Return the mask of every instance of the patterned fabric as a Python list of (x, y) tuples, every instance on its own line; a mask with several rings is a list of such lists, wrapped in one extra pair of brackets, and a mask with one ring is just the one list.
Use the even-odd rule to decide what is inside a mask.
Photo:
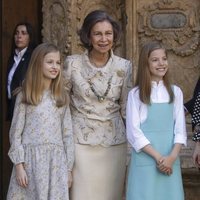
[(193, 141), (200, 141), (200, 92), (199, 92), (196, 98), (193, 111), (192, 119), (192, 123), (193, 123), (195, 127), (195, 131), (193, 137)]
[[(74, 55), (67, 57), (64, 68), (66, 79), (70, 80), (71, 84), (71, 108), (73, 124), (73, 128), (75, 136), (75, 143), (84, 144), (108, 146), (124, 143), (126, 141), (125, 128), (123, 120), (125, 117), (125, 110), (127, 98), (127, 95), (132, 86), (131, 73), (132, 70), (130, 61), (129, 61), (114, 55), (111, 51), (111, 56), (106, 65), (101, 68), (94, 67), (90, 62), (88, 56), (88, 51), (81, 55)], [(105, 96), (105, 99), (98, 99), (97, 94), (100, 96)], [(110, 87), (108, 93), (104, 94), (109, 86)]]
[(17, 97), (17, 99), (13, 119), (10, 131), (10, 138), (11, 146), (8, 154), (14, 164), (24, 162), (26, 171), (28, 178), (28, 187), (25, 189), (19, 186), (16, 181), (15, 172), (15, 166), (13, 169), (7, 199), (10, 200), (59, 200), (68, 200), (68, 192), (67, 179), (68, 170), (72, 170), (74, 159), (74, 145), (72, 133), (72, 128), (70, 111), (67, 107), (56, 108), (55, 102), (51, 95), (50, 91), (45, 91), (42, 100), (39, 105), (35, 106), (30, 105), (26, 105), (21, 102), (22, 98), (21, 92)]

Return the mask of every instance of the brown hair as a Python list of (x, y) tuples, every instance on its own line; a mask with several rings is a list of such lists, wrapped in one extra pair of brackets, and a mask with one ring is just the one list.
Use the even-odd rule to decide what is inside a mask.
[(92, 47), (90, 41), (90, 36), (91, 30), (94, 25), (99, 22), (107, 21), (112, 25), (114, 36), (113, 42), (115, 43), (119, 40), (121, 32), (121, 28), (118, 22), (117, 22), (106, 12), (102, 10), (95, 10), (91, 12), (85, 17), (85, 18), (82, 26), (78, 33), (80, 37), (80, 39), (83, 45), (86, 49), (91, 50)]
[[(164, 49), (166, 55), (167, 57), (167, 53), (165, 48), (160, 42), (154, 41), (146, 44), (142, 47), (139, 58), (139, 62), (138, 71), (136, 79), (136, 86), (138, 86), (139, 90), (139, 96), (141, 101), (146, 104), (150, 104), (151, 86), (151, 75), (150, 73), (148, 60), (151, 53), (152, 52), (155, 50), (160, 49)], [(174, 94), (172, 89), (171, 84), (169, 80), (169, 71), (167, 71), (163, 78), (163, 81), (166, 88), (169, 94), (170, 98), (170, 99), (169, 103), (173, 102), (174, 98)]]
[[(54, 45), (49, 43), (42, 43), (36, 47), (32, 54), (25, 79), (23, 85), (22, 84), (23, 102), (25, 103), (33, 105), (38, 105), (41, 100), (42, 95), (44, 91), (43, 78), (43, 73), (42, 68), (45, 55), (52, 52), (60, 52), (58, 48)], [(63, 69), (61, 64), (61, 69), (59, 74), (56, 78), (52, 80), (50, 87), (51, 92), (55, 100), (58, 107), (60, 107), (66, 104), (68, 99), (67, 95), (67, 91), (65, 91), (63, 75)]]

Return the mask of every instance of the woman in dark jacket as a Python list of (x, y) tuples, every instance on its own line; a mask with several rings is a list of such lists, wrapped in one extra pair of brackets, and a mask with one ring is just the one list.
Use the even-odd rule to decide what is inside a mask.
[(34, 34), (32, 26), (28, 23), (24, 22), (26, 23), (18, 23), (15, 28), (14, 31), (13, 35), (12, 48), (10, 57), (8, 61), (7, 78), (7, 120), (10, 121), (12, 120), (13, 113), (15, 102), (15, 96), (13, 93), (17, 87), (21, 86), (21, 85), (24, 79), (32, 52), (35, 46), (34, 38)]
[(194, 133), (193, 138), (192, 138), (195, 143), (195, 146), (193, 154), (193, 161), (196, 167), (200, 169), (200, 77), (195, 87), (193, 96), (191, 100), (186, 103), (185, 102), (185, 106), (187, 110), (192, 116), (192, 126)]
[(194, 105), (198, 92), (200, 92), (200, 77), (195, 87), (192, 99), (190, 99), (186, 104), (185, 102), (185, 106), (188, 112), (191, 114), (193, 113)]

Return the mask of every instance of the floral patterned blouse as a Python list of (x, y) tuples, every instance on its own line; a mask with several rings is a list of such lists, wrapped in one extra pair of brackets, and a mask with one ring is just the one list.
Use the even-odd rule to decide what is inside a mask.
[(41, 101), (37, 106), (29, 105), (22, 103), (22, 93), (19, 93), (16, 101), (14, 114), (10, 130), (10, 140), (11, 146), (8, 154), (11, 160), (15, 164), (25, 162), (26, 147), (31, 146), (37, 148), (44, 146), (47, 148), (52, 145), (59, 148), (63, 147), (67, 158), (67, 169), (72, 170), (74, 159), (74, 145), (72, 133), (72, 128), (70, 110), (69, 108), (65, 106), (58, 108), (56, 105), (54, 100), (51, 95), (50, 91), (45, 91), (43, 97)]
[(71, 93), (71, 106), (72, 122), (75, 139), (75, 143), (93, 145), (101, 145), (106, 147), (126, 142), (125, 128), (124, 123), (127, 98), (128, 93), (132, 86), (132, 81), (131, 77), (132, 67), (131, 62), (115, 55), (111, 52), (111, 56), (106, 65), (101, 68), (97, 68), (90, 63), (87, 50), (84, 54), (68, 56), (65, 61), (64, 66), (64, 74), (66, 79), (70, 81)]

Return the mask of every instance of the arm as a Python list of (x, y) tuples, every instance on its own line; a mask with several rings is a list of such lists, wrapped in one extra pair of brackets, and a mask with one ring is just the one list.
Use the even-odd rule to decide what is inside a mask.
[(66, 86), (70, 89), (71, 89), (72, 85), (71, 84), (71, 65), (72, 59), (69, 58), (71, 57), (67, 57), (64, 63), (64, 68), (63, 72), (64, 78), (67, 83), (68, 83), (70, 84)]
[(188, 102), (187, 101), (184, 105), (189, 113), (192, 114), (193, 113), (193, 109), (196, 96), (200, 90), (200, 78), (199, 78), (194, 90), (192, 100), (191, 98)]
[(186, 132), (185, 119), (183, 101), (183, 96), (182, 92), (179, 88), (175, 86), (174, 89), (175, 98), (174, 103), (174, 119), (175, 123), (174, 128), (174, 145), (169, 155), (163, 157), (163, 161), (164, 162), (160, 163), (159, 168), (162, 170), (164, 167), (173, 169), (172, 168), (173, 164), (177, 158), (180, 152), (181, 148), (183, 144), (186, 145), (187, 137)]
[(175, 95), (174, 106), (174, 122), (175, 120), (174, 129), (174, 144), (178, 143), (179, 144), (184, 144), (186, 147), (187, 143), (187, 136), (186, 129), (185, 116), (183, 102), (183, 94), (181, 90), (177, 87), (175, 85), (174, 90)]
[(122, 118), (125, 119), (126, 117), (126, 107), (128, 95), (128, 92), (131, 90), (132, 86), (132, 65), (130, 61), (126, 61), (127, 69), (126, 73), (125, 71), (125, 76), (122, 87), (119, 103), (121, 108), (121, 110), (120, 110)]
[(165, 156), (161, 158), (158, 164), (158, 167), (160, 171), (165, 173), (169, 175), (173, 172), (172, 171), (173, 164), (177, 158), (181, 149), (182, 145), (183, 144), (174, 144), (173, 148), (171, 152), (168, 156)]
[(25, 123), (25, 104), (22, 103), (22, 93), (19, 93), (16, 100), (13, 118), (12, 121), (10, 130), (9, 134), (10, 140), (10, 148), (8, 154), (11, 160), (15, 165), (24, 162), (24, 151), (22, 143), (22, 138), (23, 130)]
[(65, 110), (62, 125), (62, 135), (64, 147), (66, 154), (67, 159), (68, 177), (68, 186), (70, 187), (72, 183), (72, 177), (71, 172), (73, 167), (74, 161), (74, 144), (72, 128), (72, 124), (71, 115), (69, 107), (68, 106)]
[(27, 187), (28, 183), (28, 178), (24, 168), (24, 151), (22, 143), (22, 138), (23, 130), (25, 122), (25, 104), (24, 104), (21, 102), (22, 98), (22, 93), (18, 94), (15, 105), (14, 114), (10, 130), (10, 142), (11, 146), (9, 150), (8, 154), (11, 160), (15, 165), (16, 175), (16, 179), (19, 185), (23, 187)]
[(140, 100), (139, 99), (138, 91), (137, 88), (135, 88), (129, 92), (126, 110), (126, 126), (127, 138), (132, 147), (134, 148), (136, 152), (140, 152), (146, 145), (150, 145), (150, 143), (148, 139), (145, 136), (140, 127), (141, 121), (142, 120), (140, 114), (142, 112), (143, 112), (142, 108), (142, 104)]

